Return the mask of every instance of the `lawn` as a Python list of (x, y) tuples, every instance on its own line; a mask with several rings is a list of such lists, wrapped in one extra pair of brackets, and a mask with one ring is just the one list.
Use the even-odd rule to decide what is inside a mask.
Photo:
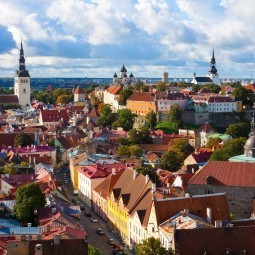
[(176, 127), (176, 123), (174, 122), (167, 121), (163, 121), (159, 123), (158, 123), (155, 128), (156, 129), (162, 130), (165, 132), (163, 133), (171, 134), (175, 133), (176, 134), (178, 133), (178, 129)]

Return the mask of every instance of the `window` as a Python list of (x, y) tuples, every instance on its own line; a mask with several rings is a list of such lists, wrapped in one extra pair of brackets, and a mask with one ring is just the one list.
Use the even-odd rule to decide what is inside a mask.
[(26, 88), (23, 88), (23, 93), (26, 93)]

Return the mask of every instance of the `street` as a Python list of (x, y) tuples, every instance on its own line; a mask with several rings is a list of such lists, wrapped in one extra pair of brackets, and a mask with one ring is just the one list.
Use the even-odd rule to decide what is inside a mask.
[[(81, 224), (86, 231), (88, 236), (87, 240), (89, 244), (93, 245), (94, 247), (98, 248), (102, 251), (104, 255), (110, 255), (112, 254), (113, 246), (106, 241), (110, 238), (114, 239), (115, 243), (121, 246), (115, 235), (112, 233), (108, 232), (107, 226), (105, 222), (88, 207), (85, 203), (80, 200), (78, 196), (74, 196), (73, 193), (73, 189), (72, 184), (70, 179), (70, 175), (67, 167), (65, 167), (55, 174), (55, 178), (61, 183), (67, 196), (71, 203), (72, 199), (73, 198), (77, 199), (81, 202), (79, 203), (85, 205), (85, 210), (82, 210), (81, 213), (80, 220), (74, 219), (77, 223)], [(105, 234), (104, 235), (100, 235), (96, 232), (97, 228), (102, 228)], [(88, 217), (84, 215), (86, 211), (90, 211), (92, 216), (93, 217)], [(63, 178), (64, 174), (65, 174), (68, 183), (64, 183)], [(91, 219), (97, 219), (98, 222), (92, 222)]]

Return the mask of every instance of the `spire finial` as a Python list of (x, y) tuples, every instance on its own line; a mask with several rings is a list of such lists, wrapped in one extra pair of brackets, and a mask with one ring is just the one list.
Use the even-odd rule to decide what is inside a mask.
[(21, 45), (20, 50), (23, 50), (22, 37), (21, 35)]

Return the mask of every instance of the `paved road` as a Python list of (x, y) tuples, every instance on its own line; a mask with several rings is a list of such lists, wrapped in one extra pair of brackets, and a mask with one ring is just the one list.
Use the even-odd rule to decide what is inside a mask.
[[(120, 244), (117, 236), (110, 232), (108, 232), (106, 223), (98, 216), (92, 211), (90, 209), (87, 205), (85, 205), (86, 209), (86, 210), (81, 211), (81, 216), (79, 222), (84, 228), (86, 231), (88, 235), (88, 242), (102, 251), (104, 255), (111, 255), (113, 249), (112, 245), (108, 244), (107, 241), (110, 238), (114, 239), (115, 243), (119, 244), (121, 246)], [(67, 196), (70, 201), (74, 198), (79, 199), (78, 196), (73, 196), (73, 189), (70, 178), (67, 168), (61, 170), (54, 176), (58, 179), (56, 180), (62, 181), (63, 183), (63, 187)], [(92, 222), (90, 217), (86, 217), (85, 215), (85, 211), (90, 211), (91, 211), (92, 217), (93, 219), (95, 218), (99, 221), (96, 223)], [(96, 231), (99, 227), (103, 229), (105, 235), (99, 235)], [(66, 173), (66, 177), (68, 181), (68, 184), (66, 184), (63, 181), (63, 174)], [(80, 201), (81, 204), (84, 204), (81, 200)], [(131, 254), (131, 253), (127, 251), (127, 254)]]

